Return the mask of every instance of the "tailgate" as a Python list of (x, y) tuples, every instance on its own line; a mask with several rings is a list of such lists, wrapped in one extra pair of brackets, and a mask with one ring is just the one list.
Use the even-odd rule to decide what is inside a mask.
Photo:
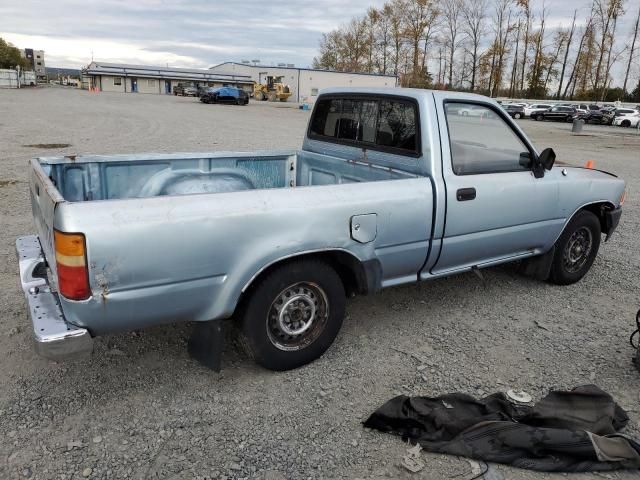
[(37, 158), (30, 161), (29, 183), (32, 212), (38, 235), (45, 257), (52, 271), (55, 275), (55, 258), (53, 240), (54, 217), (56, 205), (64, 200), (41, 165)]

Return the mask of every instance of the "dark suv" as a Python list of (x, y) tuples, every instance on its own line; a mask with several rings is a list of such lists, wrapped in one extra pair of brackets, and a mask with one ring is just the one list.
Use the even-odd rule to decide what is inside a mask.
[(537, 112), (533, 113), (531, 117), (536, 120), (542, 121), (543, 120), (549, 120), (570, 122), (577, 118), (578, 114), (576, 109), (572, 107), (566, 106), (555, 106), (541, 112)]

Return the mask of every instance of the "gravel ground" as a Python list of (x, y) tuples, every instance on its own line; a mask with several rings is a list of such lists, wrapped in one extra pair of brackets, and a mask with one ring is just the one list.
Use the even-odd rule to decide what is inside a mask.
[[(247, 107), (203, 105), (191, 98), (95, 93), (43, 88), (17, 91), (0, 90), (0, 353), (0, 478), (69, 479), (73, 478), (228, 479), (374, 478), (469, 479), (472, 469), (465, 459), (424, 453), (427, 469), (412, 475), (398, 466), (407, 447), (396, 437), (363, 429), (360, 422), (384, 401), (399, 393), (434, 395), (456, 391), (480, 395), (511, 388), (524, 389), (538, 399), (550, 389), (594, 383), (612, 394), (632, 417), (627, 432), (640, 438), (640, 374), (631, 367), (628, 339), (639, 300), (640, 236), (640, 137), (627, 129), (585, 126), (584, 136), (571, 136), (568, 125), (520, 121), (538, 147), (553, 146), (563, 162), (580, 163), (593, 159), (597, 167), (615, 172), (627, 180), (627, 199), (621, 224), (612, 241), (604, 245), (589, 275), (576, 285), (561, 288), (521, 277), (511, 265), (486, 270), (484, 283), (472, 274), (386, 290), (379, 295), (350, 300), (345, 324), (335, 344), (319, 361), (293, 372), (273, 373), (255, 366), (231, 341), (226, 343), (221, 374), (207, 370), (188, 357), (186, 346), (190, 325), (170, 326), (97, 339), (92, 358), (58, 365), (36, 357), (32, 349), (26, 309), (18, 284), (14, 246), (15, 236), (34, 232), (27, 192), (27, 159), (36, 156), (75, 153), (106, 153), (299, 148), (309, 113), (282, 105), (251, 104)], [(565, 478), (492, 465), (493, 479)], [(604, 475), (584, 474), (572, 478), (638, 478), (637, 472), (615, 472)], [(51, 143), (72, 145), (62, 149), (44, 149), (24, 146)]]

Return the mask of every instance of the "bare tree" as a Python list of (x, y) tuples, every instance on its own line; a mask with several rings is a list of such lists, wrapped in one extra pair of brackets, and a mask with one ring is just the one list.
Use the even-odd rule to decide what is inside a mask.
[(486, 32), (486, 28), (485, 23), (488, 4), (488, 0), (466, 0), (462, 8), (463, 24), (463, 31), (471, 45), (470, 51), (471, 61), (471, 78), (470, 89), (473, 91), (476, 87), (476, 78), (479, 66), (479, 58), (480, 54), (479, 50), (482, 39)]
[(556, 98), (560, 98), (565, 72), (571, 44), (575, 29), (576, 22), (577, 8), (574, 12), (571, 28), (568, 37), (565, 49), (565, 52), (561, 72), (559, 78), (559, 82), (557, 91)]
[(561, 29), (556, 31), (554, 38), (554, 50), (552, 55), (548, 57), (546, 67), (547, 71), (543, 85), (543, 90), (546, 94), (549, 82), (551, 78), (556, 76), (558, 73), (555, 67), (556, 64), (560, 55), (560, 52), (567, 41), (569, 35), (568, 31)]
[(403, 19), (405, 26), (405, 34), (408, 42), (412, 50), (413, 59), (412, 64), (412, 71), (414, 76), (418, 76), (421, 64), (420, 61), (420, 43), (424, 36), (425, 30), (433, 26), (439, 13), (432, 0), (401, 0), (402, 5)]
[(527, 56), (529, 44), (529, 35), (531, 27), (532, 12), (530, 6), (530, 0), (516, 0), (516, 4), (521, 7), (525, 18), (525, 26), (523, 43), (522, 64), (521, 68), (520, 85), (520, 90), (524, 91), (525, 71), (527, 63)]
[(635, 51), (635, 46), (638, 35), (640, 20), (640, 9), (639, 7), (635, 24), (632, 42), (631, 43), (627, 65), (626, 70), (625, 76), (622, 89), (624, 95), (626, 95), (626, 91), (630, 70), (634, 55)]
[(518, 22), (516, 32), (516, 37), (515, 52), (513, 57), (512, 70), (509, 91), (509, 97), (513, 98), (515, 95), (517, 79), (518, 60), (519, 50), (519, 43), (521, 31), (521, 22), (519, 19)]
[(542, 96), (546, 93), (542, 91), (542, 74), (544, 58), (544, 53), (543, 46), (544, 42), (545, 28), (547, 10), (544, 7), (541, 14), (539, 30), (532, 35), (533, 45), (534, 43), (534, 52), (533, 61), (529, 76), (528, 92), (529, 96), (534, 97)]
[(616, 21), (618, 16), (623, 13), (623, 4), (624, 0), (593, 0), (592, 10), (596, 25), (599, 29), (600, 37), (598, 48), (598, 58), (595, 70), (595, 78), (593, 82), (593, 90), (596, 91), (599, 89), (602, 76), (602, 67), (605, 60), (605, 54), (609, 51), (607, 47), (612, 41), (611, 30), (615, 28)]
[(449, 51), (449, 77), (448, 82), (451, 87), (453, 84), (453, 71), (455, 54), (459, 45), (459, 28), (462, 5), (461, 0), (442, 0), (442, 13), (445, 26), (445, 36)]
[(495, 36), (491, 72), (491, 77), (489, 91), (490, 95), (494, 97), (498, 93), (502, 80), (504, 65), (504, 59), (506, 52), (507, 39), (508, 35), (511, 30), (512, 0), (495, 0), (495, 26), (494, 24)]
[(376, 29), (380, 16), (379, 12), (371, 6), (367, 11), (366, 15), (363, 21), (365, 27), (367, 31), (368, 54), (367, 69), (367, 73), (372, 73), (374, 62), (374, 52), (376, 44), (375, 33), (376, 35)]
[(380, 73), (386, 74), (388, 67), (387, 63), (388, 57), (388, 51), (391, 40), (391, 33), (393, 17), (394, 13), (391, 5), (387, 3), (382, 8), (379, 13), (379, 20), (377, 24), (376, 36), (381, 57), (381, 63), (379, 66)]
[(582, 59), (584, 46), (588, 36), (589, 36), (592, 29), (592, 18), (589, 18), (588, 22), (581, 37), (577, 51), (576, 56), (569, 79), (567, 83), (564, 91), (561, 98), (566, 98), (569, 90), (569, 88), (575, 88), (576, 81), (576, 77), (580, 67), (581, 59)]

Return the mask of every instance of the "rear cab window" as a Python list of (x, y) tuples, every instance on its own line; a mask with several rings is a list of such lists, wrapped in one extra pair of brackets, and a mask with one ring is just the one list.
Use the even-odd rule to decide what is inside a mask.
[(420, 133), (418, 107), (417, 102), (411, 99), (400, 97), (361, 96), (360, 97), (340, 96), (320, 97), (315, 106), (308, 133), (310, 139), (353, 146), (366, 149), (385, 151), (395, 154), (416, 157), (420, 155)]

